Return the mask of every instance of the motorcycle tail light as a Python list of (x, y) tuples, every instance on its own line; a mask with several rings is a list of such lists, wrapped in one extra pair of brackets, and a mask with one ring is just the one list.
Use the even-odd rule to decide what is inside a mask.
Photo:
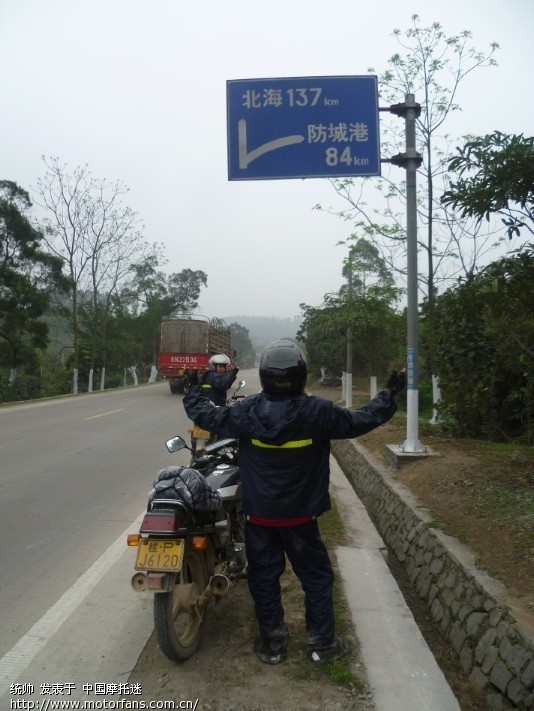
[(149, 573), (147, 576), (147, 586), (149, 590), (156, 591), (162, 591), (166, 589), (166, 574)]
[(207, 537), (203, 536), (193, 536), (191, 544), (192, 549), (197, 551), (206, 550), (208, 546)]
[(142, 533), (177, 533), (180, 527), (180, 521), (178, 512), (158, 511), (153, 512), (149, 512), (145, 515), (141, 524), (140, 531)]

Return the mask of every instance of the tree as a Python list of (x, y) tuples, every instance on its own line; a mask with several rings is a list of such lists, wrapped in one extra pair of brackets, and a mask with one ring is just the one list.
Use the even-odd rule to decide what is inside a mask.
[[(350, 281), (352, 291), (355, 296), (365, 297), (371, 288), (377, 288), (382, 291), (395, 288), (395, 281), (390, 269), (375, 244), (364, 238), (353, 234), (346, 242), (349, 246), (349, 256), (344, 262), (342, 272), (343, 277)], [(347, 286), (343, 286), (340, 293), (346, 292)]]
[(129, 191), (121, 181), (110, 183), (104, 179), (95, 179), (87, 166), (75, 168), (70, 174), (65, 164), (60, 164), (59, 159), (42, 157), (47, 170), (43, 178), (38, 180), (37, 188), (41, 203), (53, 216), (45, 219), (47, 245), (50, 252), (62, 260), (71, 284), (71, 321), (73, 356), (73, 393), (78, 391), (80, 320), (80, 304), (87, 300), (92, 302), (86, 313), (92, 334), (91, 355), (93, 368), (98, 348), (98, 337), (105, 339), (108, 314), (109, 298), (129, 272), (132, 261), (143, 259), (147, 245), (142, 241), (137, 214), (122, 204), (122, 197)]
[(514, 256), (495, 261), (479, 273), (459, 282), (456, 286), (438, 297), (436, 305), (438, 318), (440, 385), (443, 395), (443, 402), (440, 409), (445, 422), (451, 418), (460, 434), (465, 436), (490, 438), (494, 440), (513, 439), (524, 439), (531, 444), (534, 439), (534, 247), (530, 246)]
[(231, 333), (232, 345), (233, 348), (236, 352), (236, 359), (240, 366), (246, 368), (253, 367), (256, 359), (256, 354), (249, 335), (249, 331), (246, 327), (242, 326), (236, 322), (232, 322), (229, 327)]
[(346, 368), (346, 342), (347, 327), (350, 326), (353, 334), (353, 371), (365, 375), (371, 375), (386, 371), (398, 357), (401, 319), (394, 307), (400, 295), (400, 290), (396, 288), (390, 272), (375, 246), (366, 240), (353, 235), (349, 241), (349, 257), (344, 261), (342, 272), (347, 281), (336, 294), (326, 294), (321, 307), (312, 307), (302, 303), (303, 321), (297, 337), (305, 343), (312, 368), (327, 367), (332, 373), (339, 373)]
[[(426, 254), (426, 269), (421, 278), (426, 284), (428, 307), (429, 358), (432, 371), (435, 357), (434, 316), (434, 303), (438, 271), (464, 247), (465, 239), (459, 242), (458, 235), (492, 244), (496, 241), (493, 235), (482, 235), (465, 224), (459, 230), (456, 220), (443, 212), (443, 206), (436, 198), (444, 173), (448, 151), (448, 139), (440, 135), (448, 116), (461, 108), (455, 101), (459, 84), (476, 69), (495, 65), (493, 55), (499, 46), (494, 42), (486, 53), (480, 52), (470, 45), (471, 33), (467, 31), (448, 37), (438, 22), (428, 27), (420, 27), (418, 15), (413, 15), (411, 27), (403, 34), (397, 28), (393, 33), (405, 54), (396, 53), (388, 61), (389, 67), (379, 78), (380, 97), (390, 106), (402, 102), (406, 94), (414, 94), (421, 107), (421, 114), (417, 121), (418, 149), (424, 158), (420, 172), (425, 185), (418, 195), (419, 223), (424, 226), (425, 238), (418, 238), (420, 247)], [(375, 183), (380, 196), (380, 208), (371, 209), (365, 202), (366, 188), (369, 184), (368, 180), (355, 181), (351, 179), (332, 181), (336, 192), (350, 204), (348, 209), (337, 212), (341, 217), (352, 221), (355, 228), (380, 246), (382, 254), (393, 270), (400, 274), (403, 270), (406, 243), (404, 212), (400, 209), (405, 202), (405, 181), (399, 180), (398, 167), (394, 173), (386, 172), (382, 181)], [(405, 151), (404, 133), (398, 118), (391, 121), (383, 120), (382, 154), (392, 156)], [(454, 237), (449, 230), (452, 224), (455, 228)], [(443, 275), (450, 279), (450, 269)]]
[(183, 269), (179, 272), (168, 275), (159, 269), (161, 255), (155, 252), (147, 257), (142, 264), (132, 265), (130, 273), (130, 281), (120, 292), (115, 304), (116, 313), (120, 315), (122, 333), (133, 329), (132, 337), (125, 337), (125, 342), (135, 344), (134, 350), (121, 347), (122, 357), (129, 360), (123, 364), (125, 368), (133, 368), (141, 358), (150, 360), (154, 374), (159, 345), (159, 330), (161, 321), (164, 316), (194, 312), (198, 306), (198, 301), (202, 287), (207, 285), (207, 274), (200, 270)]
[(457, 154), (449, 161), (449, 170), (458, 173), (458, 179), (452, 182), (441, 198), (442, 203), (455, 209), (460, 209), (461, 215), (489, 220), (491, 215), (499, 214), (507, 228), (509, 237), (520, 234), (521, 227), (534, 235), (534, 137), (504, 134), (498, 131), (480, 137), (470, 137), (462, 148), (457, 148)]
[(0, 183), (0, 357), (10, 368), (10, 381), (14, 380), (19, 367), (34, 360), (34, 349), (45, 348), (48, 342), (48, 327), (41, 317), (50, 309), (50, 291), (67, 287), (61, 273), (62, 261), (42, 250), (43, 234), (33, 227), (27, 214), (32, 205), (28, 193), (13, 182), (5, 180)]
[(310, 373), (314, 372), (319, 373), (321, 368), (327, 368), (331, 373), (340, 374), (345, 368), (347, 314), (344, 301), (334, 294), (326, 294), (320, 306), (311, 306), (304, 303), (299, 305), (302, 312), (302, 322), (297, 335), (297, 340), (305, 344), (308, 358), (308, 368)]
[[(104, 388), (106, 357), (107, 324), (110, 316), (111, 300), (124, 281), (130, 274), (132, 264), (142, 262), (147, 257), (150, 247), (143, 239), (137, 214), (129, 208), (121, 205), (114, 188), (106, 197), (104, 191), (105, 186), (101, 186), (95, 201), (89, 236), (91, 258), (90, 263), (90, 278), (91, 298), (90, 303), (86, 305), (87, 322), (91, 339), (91, 365), (88, 390), (92, 391), (94, 369), (98, 358), (102, 367), (101, 389)], [(151, 250), (157, 250), (159, 246), (153, 245)]]
[(382, 374), (398, 363), (402, 351), (403, 335), (405, 331), (405, 320), (390, 304), (373, 293), (369, 293), (365, 299), (355, 298), (349, 308), (346, 301), (337, 294), (326, 294), (322, 306), (314, 307), (304, 304), (299, 305), (304, 315), (302, 324), (297, 334), (297, 339), (306, 345), (311, 373), (326, 367), (331, 373), (339, 374), (346, 369), (347, 323), (351, 325), (353, 334), (352, 363), (352, 371), (362, 376)]
[(163, 316), (169, 316), (175, 313), (191, 313), (198, 307), (198, 301), (202, 286), (207, 286), (207, 276), (205, 272), (198, 270), (184, 269), (177, 273), (166, 274), (158, 268), (160, 264), (161, 257), (157, 254), (152, 254), (141, 264), (133, 265), (131, 269), (131, 277), (127, 290), (131, 298), (131, 304), (137, 313), (153, 313), (157, 319), (158, 326)]

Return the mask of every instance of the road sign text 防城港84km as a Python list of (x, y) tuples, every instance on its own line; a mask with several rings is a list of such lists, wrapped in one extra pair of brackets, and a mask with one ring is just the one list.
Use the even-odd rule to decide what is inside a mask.
[(373, 176), (380, 175), (380, 159), (377, 76), (362, 76), (346, 76), (235, 80), (227, 81), (227, 115), (229, 180), (249, 180), (324, 177)]

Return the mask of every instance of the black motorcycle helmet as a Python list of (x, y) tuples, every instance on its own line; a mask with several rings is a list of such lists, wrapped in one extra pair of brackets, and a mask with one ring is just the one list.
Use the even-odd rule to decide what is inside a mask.
[(287, 339), (273, 341), (264, 350), (261, 356), (259, 370), (260, 380), (264, 393), (271, 395), (297, 395), (303, 393), (307, 378), (307, 365), (303, 354), (296, 344)]

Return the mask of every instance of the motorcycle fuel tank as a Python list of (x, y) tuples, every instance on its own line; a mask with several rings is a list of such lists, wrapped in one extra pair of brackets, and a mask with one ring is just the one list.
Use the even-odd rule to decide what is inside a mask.
[(206, 480), (212, 488), (218, 491), (222, 498), (223, 502), (228, 500), (239, 499), (241, 496), (241, 489), (239, 473), (239, 468), (226, 464), (219, 464), (206, 478)]

